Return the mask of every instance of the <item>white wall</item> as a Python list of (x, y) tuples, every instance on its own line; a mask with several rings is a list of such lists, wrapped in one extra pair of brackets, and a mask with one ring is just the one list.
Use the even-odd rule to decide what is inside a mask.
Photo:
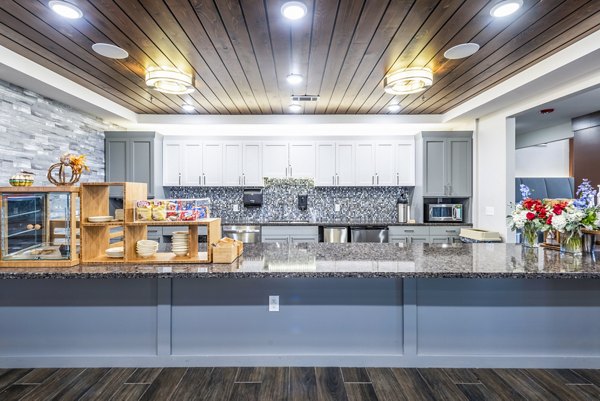
[(516, 154), (515, 163), (516, 161), (515, 171), (516, 177), (569, 177), (569, 140), (567, 139), (540, 145), (527, 147), (516, 150)]
[(514, 188), (515, 166), (514, 156), (515, 138), (515, 120), (499, 113), (481, 118), (478, 122), (475, 133), (474, 184), (478, 191), (473, 206), (474, 224), (479, 228), (499, 232), (506, 242), (514, 242), (514, 237), (508, 229), (505, 217), (510, 211), (507, 199), (514, 199)]
[(574, 136), (572, 129), (571, 122), (566, 123), (531, 132), (520, 134), (516, 136), (516, 148), (518, 149), (532, 146), (544, 143), (548, 143), (570, 138)]

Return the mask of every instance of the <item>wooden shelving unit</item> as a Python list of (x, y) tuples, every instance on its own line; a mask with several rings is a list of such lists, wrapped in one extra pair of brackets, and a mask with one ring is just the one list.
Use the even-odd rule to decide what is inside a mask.
[[(135, 201), (147, 199), (146, 183), (91, 183), (82, 185), (81, 207), (82, 211), (82, 263), (92, 264), (115, 263), (160, 264), (206, 263), (212, 262), (212, 243), (216, 243), (221, 237), (221, 220), (217, 218), (210, 218), (199, 221), (186, 222), (182, 221), (154, 221), (134, 222)], [(147, 226), (187, 226), (189, 233), (189, 252), (187, 256), (178, 256), (170, 252), (161, 252), (146, 258), (139, 257), (136, 252), (137, 241), (147, 239)], [(109, 215), (108, 201), (110, 188), (115, 186), (123, 186), (124, 221), (120, 222), (113, 221), (102, 223), (91, 223), (86, 220), (91, 216), (104, 216)], [(207, 252), (198, 252), (198, 226), (207, 226)], [(106, 248), (124, 246), (124, 258), (113, 258), (106, 256)]]

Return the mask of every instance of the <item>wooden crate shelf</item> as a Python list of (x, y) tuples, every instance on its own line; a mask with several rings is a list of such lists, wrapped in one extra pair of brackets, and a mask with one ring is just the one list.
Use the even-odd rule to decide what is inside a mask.
[[(212, 249), (211, 244), (217, 242), (221, 237), (221, 220), (217, 218), (208, 218), (200, 221), (186, 222), (156, 221), (134, 222), (134, 210), (136, 202), (147, 198), (146, 184), (136, 183), (91, 183), (82, 185), (82, 231), (82, 263), (91, 264), (129, 263), (142, 264), (172, 264), (195, 263), (210, 263), (212, 259)], [(158, 253), (148, 258), (142, 258), (137, 255), (136, 250), (137, 241), (147, 239), (147, 226), (186, 226), (189, 232), (189, 256), (177, 256), (173, 253), (167, 252)], [(111, 186), (123, 186), (123, 197), (124, 221), (114, 221), (102, 223), (92, 223), (86, 221), (89, 216), (104, 216), (109, 215), (108, 201)], [(105, 255), (105, 249), (115, 246), (114, 239), (118, 237), (110, 230), (115, 227), (123, 227), (122, 238), (122, 244), (125, 254), (124, 258), (110, 258)], [(207, 226), (207, 252), (198, 252), (198, 226)]]

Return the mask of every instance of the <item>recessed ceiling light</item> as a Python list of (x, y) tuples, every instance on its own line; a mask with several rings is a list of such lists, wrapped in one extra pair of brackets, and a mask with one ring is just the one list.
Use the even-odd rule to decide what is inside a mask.
[(395, 103), (393, 104), (389, 104), (387, 108), (389, 112), (395, 113), (400, 111), (401, 108), (400, 104)]
[(287, 76), (287, 82), (291, 85), (295, 85), (300, 84), (303, 80), (303, 79), (302, 75), (292, 73)]
[(191, 104), (186, 103), (181, 106), (184, 111), (187, 112), (191, 112), (195, 111), (195, 106), (194, 106)]
[(289, 111), (294, 113), (298, 113), (298, 112), (302, 111), (302, 107), (301, 105), (296, 103), (293, 103), (289, 105)]
[(115, 59), (126, 59), (129, 55), (127, 51), (117, 46), (111, 44), (103, 43), (96, 43), (92, 45), (92, 49), (97, 53), (105, 57)]
[(465, 44), (460, 44), (453, 47), (445, 51), (444, 57), (448, 59), (460, 59), (468, 57), (472, 55), (477, 52), (480, 48), (479, 44), (473, 43), (463, 43)]
[(287, 18), (292, 20), (296, 20), (301, 18), (305, 16), (307, 12), (307, 8), (305, 4), (299, 1), (288, 1), (283, 4), (281, 8), (281, 12), (283, 16)]
[(82, 11), (76, 6), (73, 4), (65, 1), (55, 0), (51, 0), (48, 4), (51, 9), (56, 13), (66, 18), (73, 19), (77, 19), (82, 17), (83, 15)]
[(498, 18), (507, 16), (513, 14), (523, 6), (523, 0), (503, 0), (493, 6), (490, 12), (491, 15)]

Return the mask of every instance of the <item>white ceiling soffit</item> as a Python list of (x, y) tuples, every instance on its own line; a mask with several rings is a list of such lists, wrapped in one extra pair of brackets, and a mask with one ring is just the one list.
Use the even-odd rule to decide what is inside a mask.
[(481, 117), (500, 110), (509, 109), (508, 114), (515, 114), (549, 101), (569, 95), (600, 84), (600, 71), (598, 67), (600, 63), (600, 31), (592, 34), (521, 72), (500, 84), (447, 112), (444, 116), (444, 122), (467, 118), (472, 119)]
[(25, 88), (48, 98), (56, 100), (79, 110), (120, 125), (137, 121), (136, 113), (52, 71), (0, 45), (0, 79)]

